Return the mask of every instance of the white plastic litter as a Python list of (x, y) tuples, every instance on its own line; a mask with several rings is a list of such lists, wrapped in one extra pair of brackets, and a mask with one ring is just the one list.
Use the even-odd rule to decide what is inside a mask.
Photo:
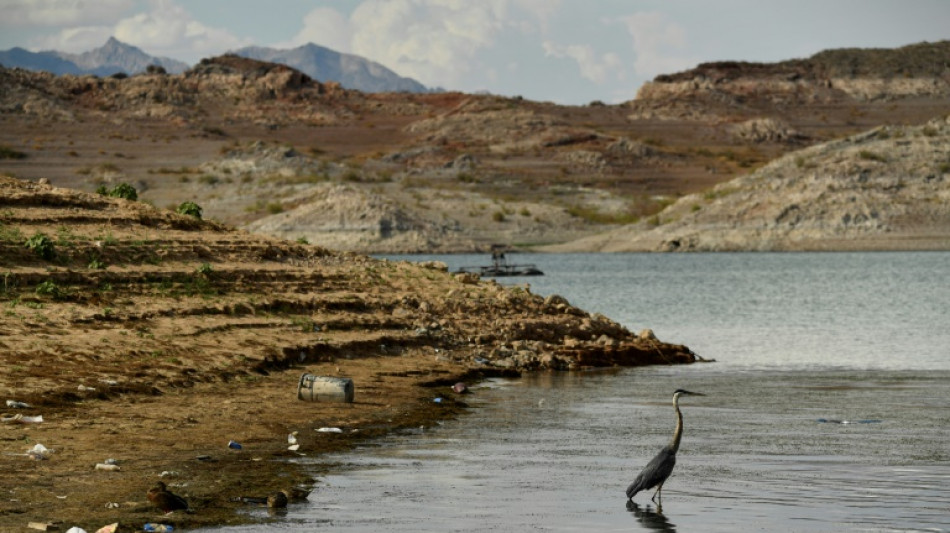
[(39, 460), (47, 459), (54, 450), (48, 448), (41, 444), (38, 443), (28, 450), (27, 449), (27, 454), (34, 459)]

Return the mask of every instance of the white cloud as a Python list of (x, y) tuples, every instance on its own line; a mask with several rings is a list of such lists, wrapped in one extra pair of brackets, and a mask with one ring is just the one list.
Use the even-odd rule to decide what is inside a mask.
[(93, 26), (109, 24), (121, 17), (122, 13), (134, 6), (135, 2), (131, 0), (4, 0), (2, 7), (3, 16), (0, 20), (0, 26)]
[(614, 53), (607, 53), (598, 57), (591, 45), (570, 45), (562, 46), (546, 40), (543, 45), (546, 55), (558, 58), (569, 58), (574, 60), (577, 64), (581, 74), (585, 78), (597, 84), (601, 84), (618, 79), (623, 79), (625, 75), (623, 64), (619, 56)]
[(218, 55), (230, 49), (246, 46), (250, 42), (238, 38), (226, 30), (207, 26), (197, 21), (181, 6), (171, 0), (150, 0), (146, 11), (112, 21), (106, 25), (76, 25), (61, 29), (55, 33), (35, 38), (31, 44), (33, 48), (58, 50), (79, 53), (101, 46), (111, 35), (123, 42), (140, 48), (148, 54), (169, 57), (193, 63), (204, 57)]
[(688, 41), (686, 32), (680, 25), (667, 21), (664, 14), (656, 12), (643, 12), (629, 15), (620, 19), (627, 29), (632, 38), (635, 55), (634, 68), (638, 75), (650, 78), (662, 73), (668, 73), (690, 68), (698, 62), (696, 58), (679, 55), (680, 51), (687, 48)]
[(466, 76), (497, 77), (497, 69), (490, 69), (480, 57), (481, 53), (493, 49), (505, 32), (538, 33), (544, 26), (545, 20), (556, 12), (558, 3), (547, 0), (480, 0), (476, 2), (465, 0), (363, 0), (348, 17), (336, 9), (323, 7), (311, 11), (304, 19), (304, 28), (291, 40), (294, 47), (310, 41), (343, 52), (353, 53), (378, 62), (405, 76), (410, 76), (430, 86), (457, 87)]
[(350, 23), (346, 16), (335, 9), (327, 7), (321, 7), (311, 11), (303, 18), (303, 27), (289, 44), (276, 44), (279, 48), (300, 46), (309, 43), (317, 44), (341, 52), (347, 53), (351, 52), (352, 30)]
[(247, 42), (236, 37), (226, 30), (207, 26), (197, 21), (181, 6), (170, 0), (150, 0), (150, 10), (119, 21), (114, 27), (114, 36), (119, 40), (139, 47), (153, 55), (160, 55), (195, 61), (201, 57), (218, 55), (230, 49), (244, 46)]
[(112, 33), (112, 28), (108, 26), (83, 26), (63, 29), (56, 34), (34, 38), (31, 42), (31, 48), (38, 50), (54, 50), (75, 53), (80, 53), (103, 45)]

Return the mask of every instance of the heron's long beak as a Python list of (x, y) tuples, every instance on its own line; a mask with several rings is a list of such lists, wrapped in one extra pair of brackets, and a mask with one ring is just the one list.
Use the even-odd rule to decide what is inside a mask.
[(683, 391), (683, 394), (690, 395), (701, 396), (705, 396), (705, 394), (696, 392), (688, 391)]

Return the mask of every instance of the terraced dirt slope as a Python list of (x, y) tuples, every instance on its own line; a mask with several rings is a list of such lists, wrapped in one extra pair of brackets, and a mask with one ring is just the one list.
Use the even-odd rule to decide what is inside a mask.
[[(0, 389), (2, 399), (28, 403), (30, 408), (5, 407), (0, 432), (0, 530), (23, 528), (29, 521), (58, 521), (92, 530), (116, 520), (129, 531), (156, 519), (181, 526), (237, 522), (250, 518), (234, 512), (237, 498), (310, 482), (310, 474), (279, 458), (339, 449), (399, 427), (417, 427), (456, 413), (465, 403), (449, 387), (458, 380), (544, 369), (577, 369), (589, 366), (689, 363), (698, 359), (687, 347), (661, 343), (648, 334), (636, 335), (606, 317), (588, 314), (556, 296), (543, 298), (522, 287), (506, 287), (468, 275), (452, 275), (440, 264), (394, 263), (255, 235), (136, 202), (1, 177), (0, 188)], [(352, 404), (310, 403), (295, 398), (301, 373), (353, 378), (357, 400)], [(172, 489), (188, 498), (195, 512), (161, 516), (145, 501), (145, 491), (161, 476)], [(38, 443), (55, 450), (46, 460), (31, 460), (25, 452)], [(120, 471), (103, 471), (93, 468), (108, 458), (117, 459)], [(301, 450), (287, 452), (287, 434), (297, 431)], [(326, 426), (346, 428), (343, 434), (328, 436), (314, 430)], [(227, 450), (232, 438), (245, 445), (242, 451)]]

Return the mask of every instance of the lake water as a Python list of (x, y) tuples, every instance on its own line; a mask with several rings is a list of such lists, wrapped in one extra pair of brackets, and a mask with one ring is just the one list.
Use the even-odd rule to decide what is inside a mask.
[[(492, 380), (474, 389), (471, 414), (442, 425), (385, 439), (352, 453), (319, 459), (334, 466), (305, 504), (290, 507), (286, 518), (272, 524), (236, 529), (247, 532), (308, 530), (353, 531), (950, 531), (950, 261), (950, 253), (866, 253), (758, 254), (630, 254), (510, 255), (509, 262), (536, 264), (546, 276), (502, 279), (502, 283), (529, 284), (534, 294), (560, 294), (582, 309), (605, 314), (635, 331), (649, 326), (663, 340), (685, 344), (714, 364), (532, 375), (515, 381)], [(662, 510), (643, 492), (629, 506), (622, 491), (649, 459), (669, 440), (674, 424), (670, 395), (678, 387), (707, 394), (680, 400), (686, 427), (676, 469), (664, 488)], [(486, 256), (411, 256), (411, 260), (440, 259), (454, 268), (486, 263)]]

